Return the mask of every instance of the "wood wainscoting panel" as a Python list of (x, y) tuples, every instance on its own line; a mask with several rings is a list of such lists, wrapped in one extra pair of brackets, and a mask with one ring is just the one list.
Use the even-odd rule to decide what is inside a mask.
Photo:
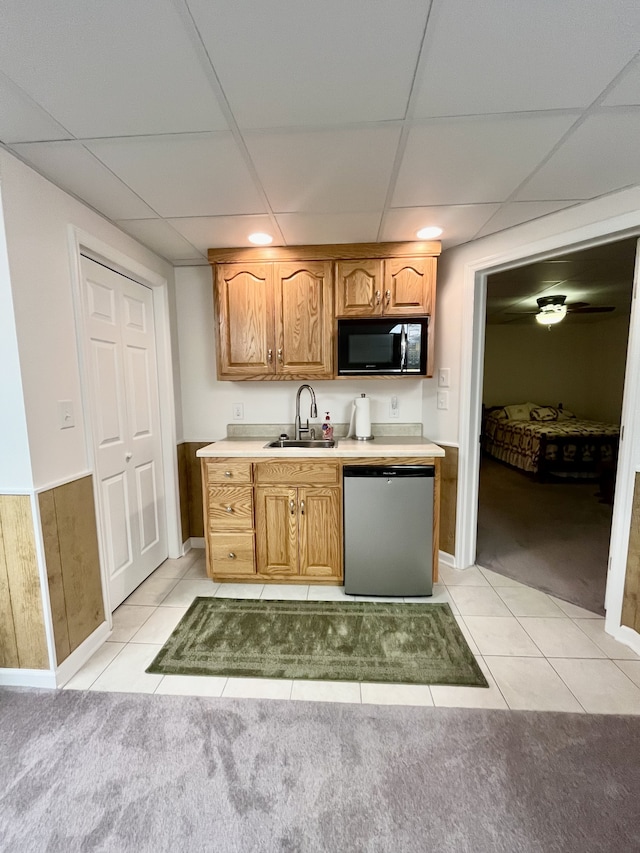
[(2, 526), (0, 523), (0, 667), (13, 668), (19, 667), (18, 652), (14, 625), (9, 582), (4, 547)]
[(457, 493), (458, 465), (458, 447), (444, 447), (446, 456), (441, 461), (441, 494), (440, 517), (440, 548), (443, 552), (453, 555), (455, 551), (455, 540)]
[(636, 473), (633, 499), (625, 582), (621, 620), (622, 624), (640, 633), (640, 473)]
[[(15, 644), (15, 654), (11, 641), (6, 649), (2, 649), (2, 655), (6, 657), (0, 665), (30, 669), (48, 669), (49, 665), (40, 580), (35, 544), (34, 525), (29, 495), (0, 495), (0, 524), (2, 549), (0, 559), (0, 587), (9, 597)], [(0, 608), (4, 614), (7, 610), (7, 604), (5, 600)]]
[(178, 481), (179, 491), (179, 499), (181, 526), (181, 543), (186, 542), (190, 537), (189, 508), (189, 464), (187, 456), (187, 445), (183, 442), (177, 446)]
[(56, 657), (58, 664), (70, 655), (70, 648), (60, 551), (53, 489), (39, 495), (39, 504), (49, 591), (50, 604), (52, 616)]
[(41, 493), (39, 501), (53, 621), (57, 663), (59, 664), (105, 621), (92, 476), (90, 475)]
[(196, 451), (213, 442), (185, 442), (187, 462), (188, 480), (189, 535), (189, 537), (204, 537), (205, 533), (204, 525), (203, 508), (202, 477), (200, 460), (196, 455)]

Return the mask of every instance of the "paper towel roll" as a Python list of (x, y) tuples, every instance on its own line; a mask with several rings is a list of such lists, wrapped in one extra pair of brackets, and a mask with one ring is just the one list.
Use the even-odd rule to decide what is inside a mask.
[(360, 397), (355, 399), (354, 403), (355, 409), (355, 437), (359, 439), (365, 439), (372, 438), (371, 429), (370, 400), (363, 393)]

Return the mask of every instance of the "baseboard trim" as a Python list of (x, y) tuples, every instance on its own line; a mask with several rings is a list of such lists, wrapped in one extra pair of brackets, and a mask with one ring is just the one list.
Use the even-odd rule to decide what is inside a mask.
[(77, 648), (57, 668), (55, 674), (55, 683), (51, 686), (56, 687), (61, 687), (74, 676), (89, 659), (104, 643), (111, 634), (111, 630), (107, 621), (105, 621)]
[(619, 642), (632, 649), (636, 654), (640, 655), (640, 634), (633, 629), (627, 626), (620, 626), (614, 634), (614, 639)]
[(439, 563), (448, 567), (455, 568), (455, 560), (454, 556), (446, 552), (439, 551)]
[(56, 688), (55, 673), (49, 670), (40, 670), (18, 669), (2, 668), (0, 671), (0, 686), (36, 687), (37, 688)]
[(205, 541), (204, 537), (191, 537), (189, 541), (190, 548), (197, 549), (205, 549)]

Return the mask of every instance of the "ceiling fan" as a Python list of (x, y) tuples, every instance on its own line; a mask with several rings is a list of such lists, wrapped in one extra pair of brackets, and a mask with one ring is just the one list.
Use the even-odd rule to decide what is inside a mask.
[(607, 313), (615, 310), (615, 306), (592, 306), (588, 303), (584, 302), (565, 303), (566, 295), (555, 294), (555, 295), (544, 296), (537, 298), (538, 311), (522, 312), (517, 312), (520, 316), (529, 315), (535, 315), (536, 321), (543, 325), (551, 325), (556, 324), (562, 321), (568, 313), (582, 314), (601, 313)]

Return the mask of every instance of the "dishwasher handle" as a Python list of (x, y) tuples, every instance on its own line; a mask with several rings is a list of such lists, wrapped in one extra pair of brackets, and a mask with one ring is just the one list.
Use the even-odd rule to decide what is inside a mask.
[(435, 466), (431, 465), (398, 465), (390, 466), (368, 465), (348, 465), (343, 467), (343, 474), (345, 478), (387, 478), (391, 477), (396, 478), (435, 478)]

